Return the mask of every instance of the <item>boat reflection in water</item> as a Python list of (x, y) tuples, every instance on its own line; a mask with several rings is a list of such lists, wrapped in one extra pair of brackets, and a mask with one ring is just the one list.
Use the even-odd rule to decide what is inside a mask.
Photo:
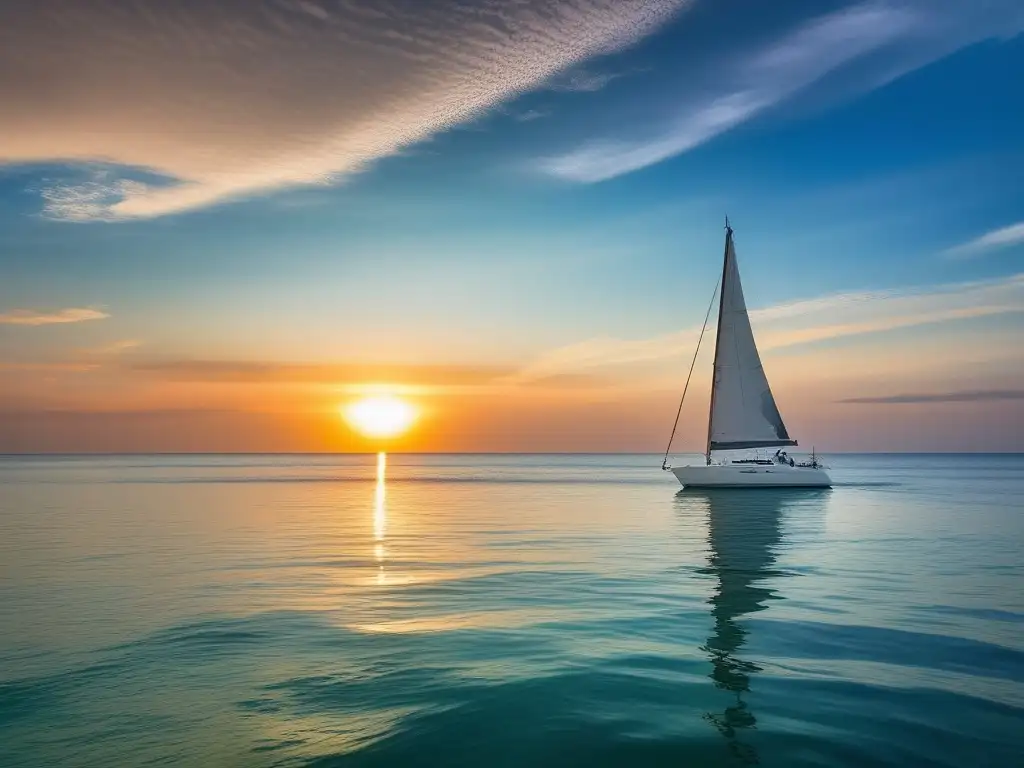
[(768, 579), (786, 574), (774, 568), (778, 549), (783, 540), (782, 518), (789, 513), (820, 516), (830, 490), (791, 489), (739, 490), (720, 489), (701, 491), (679, 491), (676, 504), (687, 514), (707, 512), (709, 558), (706, 572), (718, 579), (710, 603), (715, 626), (702, 649), (707, 653), (712, 665), (711, 677), (716, 688), (734, 694), (734, 702), (720, 712), (708, 712), (704, 717), (724, 736), (733, 755), (746, 764), (757, 764), (758, 756), (754, 747), (740, 739), (745, 729), (755, 728), (757, 720), (748, 698), (752, 677), (762, 669), (753, 661), (739, 656), (751, 630), (739, 619), (768, 607), (769, 601), (783, 599), (783, 595), (765, 583)]

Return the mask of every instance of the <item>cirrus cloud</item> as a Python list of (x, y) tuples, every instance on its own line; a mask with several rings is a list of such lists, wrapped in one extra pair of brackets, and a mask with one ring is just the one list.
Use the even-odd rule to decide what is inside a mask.
[(945, 252), (947, 256), (958, 257), (974, 256), (988, 251), (1024, 243), (1024, 221), (1015, 224), (1003, 227), (984, 234), (970, 241), (949, 249)]
[(446, 0), (231, 0), (215, 3), (168, 3), (161, 0), (36, 0), (5, 11), (0, 40), (0, 164), (45, 162), (100, 163), (163, 178), (163, 183), (109, 175), (78, 183), (54, 183), (44, 194), (47, 215), (72, 220), (143, 218), (169, 214), (282, 187), (328, 181), (362, 170), (374, 161), (475, 116), (511, 96), (543, 84), (557, 74), (593, 56), (627, 47), (671, 18), (692, 0), (523, 0), (519, 2)]
[(31, 326), (74, 323), (110, 318), (110, 314), (94, 308), (67, 308), (49, 312), (26, 309), (16, 309), (0, 314), (0, 324)]
[(690, 151), (784, 103), (840, 71), (861, 68), (844, 95), (855, 95), (885, 84), (964, 47), (989, 38), (1012, 37), (1024, 29), (1024, 10), (1018, 0), (866, 0), (840, 8), (804, 23), (760, 49), (733, 52), (729, 65), (719, 66), (707, 77), (712, 81), (693, 92), (692, 77), (672, 82), (673, 93), (661, 103), (679, 105), (672, 114), (651, 114), (628, 129), (631, 135), (592, 139), (562, 153), (540, 159), (536, 166), (541, 172), (570, 181), (588, 183), (608, 180)]
[[(760, 350), (767, 351), (842, 338), (897, 330), (938, 323), (963, 321), (1000, 315), (1018, 315), (1024, 313), (1024, 272), (993, 280), (957, 283), (896, 290), (848, 292), (749, 310)], [(699, 337), (700, 328), (692, 327), (675, 332), (642, 339), (594, 338), (547, 351), (517, 373), (517, 380), (662, 360), (674, 357), (682, 358), (691, 353)]]
[(973, 403), (1012, 400), (1024, 400), (1024, 390), (1018, 389), (1011, 390), (972, 390), (936, 393), (922, 393), (850, 398), (838, 402), (846, 404), (918, 404), (941, 403)]

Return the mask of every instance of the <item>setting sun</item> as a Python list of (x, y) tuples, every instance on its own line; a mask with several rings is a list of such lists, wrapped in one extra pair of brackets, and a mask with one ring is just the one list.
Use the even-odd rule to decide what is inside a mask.
[(416, 419), (416, 409), (408, 402), (391, 395), (379, 395), (364, 398), (346, 405), (343, 410), (344, 418), (353, 428), (367, 437), (376, 438), (386, 438), (395, 437), (405, 432)]

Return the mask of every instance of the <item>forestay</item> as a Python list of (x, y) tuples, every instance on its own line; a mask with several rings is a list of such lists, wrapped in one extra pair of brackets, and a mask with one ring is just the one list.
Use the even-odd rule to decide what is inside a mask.
[(772, 394), (758, 354), (745, 304), (730, 227), (727, 232), (714, 369), (714, 380), (711, 404), (708, 451), (790, 445), (796, 445), (796, 441), (790, 438)]

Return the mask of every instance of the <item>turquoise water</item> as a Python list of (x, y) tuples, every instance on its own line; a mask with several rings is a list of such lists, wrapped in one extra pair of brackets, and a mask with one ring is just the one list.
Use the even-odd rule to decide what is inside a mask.
[(0, 457), (0, 766), (585, 765), (1024, 765), (1024, 456), (832, 456), (832, 491), (681, 492), (655, 456), (413, 456), (393, 455), (379, 481), (374, 456)]

